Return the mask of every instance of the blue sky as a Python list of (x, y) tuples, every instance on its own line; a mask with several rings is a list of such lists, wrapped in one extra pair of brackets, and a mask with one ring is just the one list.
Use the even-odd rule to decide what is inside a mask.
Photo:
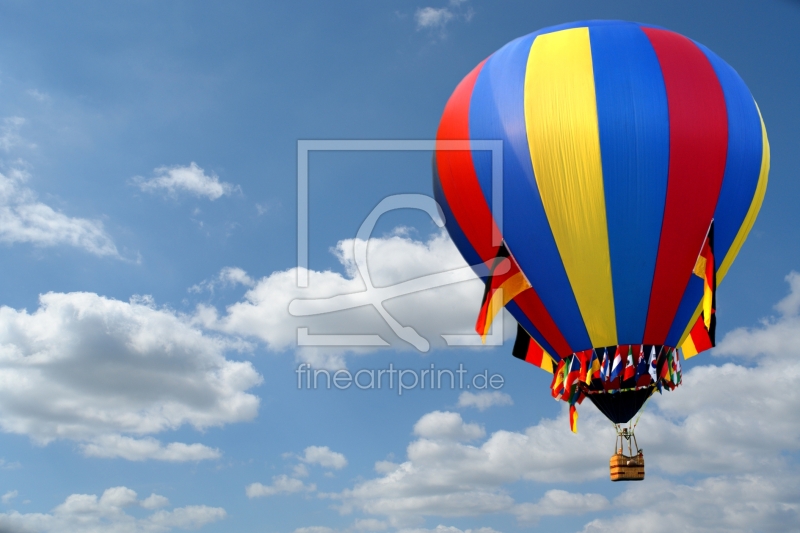
[[(0, 271), (0, 531), (206, 531), (326, 533), (350, 531), (510, 532), (537, 528), (542, 531), (764, 531), (800, 529), (797, 451), (800, 433), (797, 357), (800, 347), (800, 261), (797, 169), (800, 165), (800, 66), (800, 3), (794, 1), (498, 2), (444, 0), (439, 2), (143, 2), (1, 2), (0, 7)], [(707, 45), (738, 71), (760, 105), (773, 151), (769, 187), (758, 221), (718, 294), (720, 347), (689, 361), (682, 388), (650, 402), (639, 426), (639, 441), (648, 454), (648, 478), (634, 487), (609, 483), (605, 466), (613, 447), (612, 425), (584, 405), (578, 435), (569, 434), (565, 411), (548, 394), (549, 375), (512, 359), (509, 345), (479, 349), (444, 347), (439, 334), (469, 331), (483, 287), (475, 280), (396, 299), (385, 305), (401, 324), (414, 326), (434, 347), (420, 354), (395, 336), (373, 308), (364, 307), (312, 318), (293, 317), (287, 312), (290, 300), (360, 291), (351, 251), (359, 225), (382, 198), (399, 193), (431, 194), (430, 152), (312, 153), (309, 162), (309, 289), (297, 289), (297, 142), (303, 139), (431, 139), (451, 90), (472, 67), (508, 41), (542, 27), (591, 17), (628, 19), (667, 27)], [(389, 285), (463, 264), (453, 246), (424, 213), (404, 209), (381, 217), (368, 250), (374, 284)], [(298, 390), (296, 368), (305, 361), (319, 368), (382, 369), (464, 368), (504, 376), (503, 387), (477, 396), (466, 390)], [(391, 346), (379, 349), (297, 348), (297, 327), (320, 333), (380, 334)]]

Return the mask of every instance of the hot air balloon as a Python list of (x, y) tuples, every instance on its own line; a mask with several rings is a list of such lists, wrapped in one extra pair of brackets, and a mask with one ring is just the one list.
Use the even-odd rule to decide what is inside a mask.
[[(433, 165), (434, 194), (445, 218), (447, 231), (463, 256), (488, 282), (477, 328), (484, 335), (495, 313), (505, 305), (520, 326), (513, 354), (554, 373), (552, 394), (570, 403), (570, 423), (576, 431), (577, 405), (586, 397), (616, 425), (628, 423), (655, 390), (672, 389), (681, 383), (680, 360), (713, 346), (716, 319), (715, 288), (725, 276), (754, 223), (765, 194), (769, 165), (769, 146), (760, 110), (737, 72), (706, 47), (682, 35), (651, 25), (620, 21), (582, 21), (543, 29), (512, 41), (481, 62), (459, 84), (446, 104), (438, 130)], [(470, 142), (471, 150), (444, 148), (449, 140)], [(487, 150), (476, 141), (501, 140), (502, 150)]]

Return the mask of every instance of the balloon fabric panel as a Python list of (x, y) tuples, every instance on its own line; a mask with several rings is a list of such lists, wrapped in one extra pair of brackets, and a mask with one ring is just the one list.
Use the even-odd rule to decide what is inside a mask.
[(665, 82), (669, 112), (670, 140), (670, 151), (667, 195), (658, 254), (645, 330), (644, 343), (661, 345), (665, 342), (712, 218), (719, 194), (725, 167), (727, 147), (727, 118), (723, 92), (709, 61), (700, 49), (688, 39), (675, 33), (664, 30), (644, 28), (656, 52)]
[[(703, 52), (709, 60), (721, 85), (725, 99), (728, 124), (728, 137), (727, 160), (722, 185), (714, 215), (715, 234), (714, 238), (716, 265), (718, 271), (733, 243), (736, 235), (745, 219), (755, 193), (763, 157), (761, 123), (759, 113), (751, 94), (737, 73), (714, 53), (702, 45), (695, 43)], [(692, 316), (703, 294), (702, 284), (690, 282), (685, 291), (666, 340), (667, 345), (677, 345), (688, 325), (693, 324)], [(719, 282), (723, 276), (718, 276)]]
[[(523, 92), (527, 58), (533, 41), (538, 34), (533, 34), (508, 44), (490, 57), (475, 84), (470, 109), (470, 136), (476, 139), (499, 139), (503, 141), (503, 231), (507, 246), (525, 274), (548, 313), (547, 317), (528, 316), (549, 339), (557, 351), (550, 354), (565, 356), (591, 343), (568, 279), (535, 183), (524, 121)], [(479, 164), (478, 152), (473, 152), (477, 175), (487, 203), (491, 189), (491, 166)], [(548, 320), (554, 323), (552, 327), (545, 324)]]
[(762, 142), (762, 149), (763, 153), (759, 178), (754, 196), (744, 222), (740, 228), (728, 253), (719, 268), (718, 279), (721, 280), (726, 275), (729, 268), (741, 248), (751, 229), (759, 212), (765, 196), (770, 166), (770, 149), (766, 129), (762, 118), (761, 122)]
[(657, 57), (645, 33), (635, 23), (617, 26), (590, 27), (603, 172), (618, 341), (618, 345), (642, 343), (660, 236), (666, 195), (669, 152), (669, 118), (664, 83)]
[[(483, 199), (472, 162), (470, 150), (442, 150), (437, 153), (438, 173), (441, 186), (457, 222), (473, 247), (483, 261), (494, 260), (500, 240), (492, 238), (499, 233), (487, 204)], [(446, 105), (437, 136), (437, 142), (443, 140), (469, 140), (468, 116), (465, 111), (469, 106), (472, 89), (478, 74), (486, 61), (479, 64), (458, 86)]]
[[(498, 232), (487, 203), (483, 197), (475, 173), (470, 150), (442, 150), (437, 152), (436, 160), (439, 183), (456, 223), (468, 240), (472, 249), (478, 254), (482, 261), (488, 261), (494, 259), (497, 249), (492, 237)], [(465, 140), (469, 138), (468, 111), (474, 83), (484, 64), (480, 63), (459, 85), (447, 103), (437, 136), (437, 141), (448, 140)], [(529, 289), (518, 296), (516, 302), (519, 307), (532, 321), (536, 320), (536, 327), (548, 341), (544, 345), (554, 348), (559, 355), (571, 353), (570, 348), (553, 322), (547, 310), (533, 289)]]
[[(723, 279), (751, 230), (763, 202), (767, 187), (770, 164), (770, 150), (765, 126), (759, 114), (762, 137), (762, 153), (760, 170), (756, 189), (743, 223), (742, 223), (732, 244), (717, 270), (717, 280), (719, 284)], [(691, 289), (696, 296), (689, 303), (696, 302), (695, 309), (684, 329), (677, 344), (680, 345), (688, 336), (701, 311), (700, 299), (702, 294), (702, 282), (699, 282), (699, 288)]]
[(525, 82), (525, 120), (534, 173), (543, 205), (592, 344), (578, 349), (617, 344), (617, 336), (607, 230), (594, 81), (588, 28), (576, 28), (538, 36), (532, 45), (528, 61)]

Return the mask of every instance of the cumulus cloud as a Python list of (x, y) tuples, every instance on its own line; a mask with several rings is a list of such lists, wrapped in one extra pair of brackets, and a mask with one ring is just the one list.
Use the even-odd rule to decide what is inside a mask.
[[(415, 426), (414, 431), (420, 438), (410, 443), (407, 449), (407, 461), (398, 464), (383, 462), (375, 467), (381, 477), (360, 482), (352, 488), (331, 497), (342, 501), (341, 512), (357, 510), (367, 514), (387, 516), (393, 524), (403, 525), (421, 521), (426, 516), (476, 516), (489, 513), (512, 513), (525, 520), (534, 520), (542, 507), (519, 506), (505, 488), (507, 484), (522, 480), (549, 482), (553, 480), (575, 481), (607, 476), (608, 452), (594, 446), (599, 434), (609, 442), (613, 441), (613, 429), (597, 415), (582, 416), (583, 430), (576, 436), (569, 432), (565, 411), (555, 420), (546, 419), (523, 432), (497, 431), (482, 443), (472, 444), (466, 441), (484, 437), (484, 431), (477, 424), (465, 423), (457, 413), (434, 412), (424, 415)], [(582, 498), (597, 506), (595, 496), (578, 495), (574, 498)], [(553, 494), (550, 498), (568, 499), (562, 494)], [(591, 510), (584, 502), (582, 509)]]
[(357, 519), (354, 523), (354, 528), (359, 531), (382, 531), (387, 529), (388, 525), (383, 521), (371, 518), (365, 519)]
[(324, 467), (338, 470), (344, 468), (347, 464), (347, 460), (343, 454), (331, 450), (326, 446), (309, 446), (304, 451), (304, 455), (301, 460), (309, 464), (317, 464)]
[(472, 407), (476, 408), (480, 411), (484, 411), (490, 407), (497, 406), (513, 405), (513, 399), (508, 394), (497, 391), (473, 393), (465, 391), (460, 394), (458, 401), (458, 407)]
[[(201, 305), (196, 312), (196, 321), (208, 328), (232, 334), (259, 338), (273, 351), (295, 349), (298, 342), (298, 328), (306, 328), (311, 335), (379, 335), (388, 347), (413, 350), (412, 345), (397, 336), (371, 304), (374, 294), (381, 298), (386, 311), (405, 328), (411, 328), (435, 348), (445, 347), (444, 334), (472, 335), (480, 345), (473, 329), (483, 291), (483, 282), (472, 273), (447, 235), (442, 231), (421, 242), (401, 235), (370, 239), (367, 244), (369, 275), (377, 291), (368, 292), (356, 265), (354, 250), (355, 244), (364, 245), (364, 241), (353, 239), (341, 240), (333, 250), (345, 273), (326, 271), (308, 271), (309, 284), (308, 288), (297, 288), (298, 268), (273, 273), (257, 281), (240, 302), (232, 304), (221, 317), (215, 308)], [(300, 346), (296, 351), (297, 357), (317, 368), (343, 368), (345, 354), (380, 349), (376, 347), (330, 346)], [(516, 332), (513, 318), (504, 320), (506, 339)], [(434, 277), (433, 288), (421, 290)]]
[(775, 306), (781, 315), (762, 320), (760, 326), (731, 330), (711, 353), (713, 359), (734, 358), (745, 363), (724, 362), (720, 365), (697, 366), (685, 374), (683, 385), (676, 391), (656, 398), (657, 412), (643, 417), (640, 426), (644, 441), (639, 441), (652, 453), (653, 461), (664, 471), (672, 474), (693, 471), (714, 474), (754, 474), (781, 470), (786, 464), (785, 452), (800, 451), (800, 393), (796, 387), (800, 374), (796, 361), (800, 358), (800, 318), (796, 301), (800, 303), (800, 275), (793, 272), (786, 278), (790, 285), (790, 294)]
[(13, 499), (17, 497), (18, 495), (19, 494), (17, 490), (13, 490), (6, 492), (0, 499), (5, 504), (6, 504), (10, 503)]
[(204, 281), (189, 288), (189, 292), (197, 293), (206, 292), (214, 293), (216, 287), (234, 287), (238, 285), (242, 285), (247, 287), (251, 287), (255, 285), (255, 281), (242, 269), (237, 267), (224, 267), (215, 278)]
[(241, 190), (239, 186), (220, 181), (218, 176), (213, 173), (209, 175), (200, 167), (195, 162), (191, 162), (189, 166), (164, 166), (154, 169), (155, 176), (149, 179), (139, 176), (134, 177), (132, 181), (143, 191), (151, 193), (164, 192), (172, 197), (182, 193), (187, 193), (199, 197), (205, 197), (213, 201)]
[(439, 525), (432, 529), (420, 528), (403, 528), (398, 530), (398, 533), (500, 533), (491, 527), (483, 527), (475, 529), (468, 529), (462, 530), (452, 526)]
[(426, 439), (461, 441), (468, 441), (477, 439), (485, 436), (485, 430), (476, 423), (464, 423), (459, 413), (435, 411), (424, 415), (414, 426), (414, 434)]
[(583, 533), (632, 533), (642, 531), (657, 533), (668, 533), (676, 531), (691, 533), (741, 533), (759, 531), (795, 531), (800, 529), (800, 496), (796, 479), (797, 473), (793, 472), (788, 475), (767, 477), (757, 475), (712, 477), (693, 484), (681, 484), (658, 479), (625, 491), (614, 502), (615, 508), (629, 512), (607, 519), (595, 519), (584, 526)]
[(450, 22), (460, 19), (468, 22), (475, 13), (471, 7), (464, 7), (466, 0), (450, 0), (445, 7), (434, 7), (430, 6), (418, 8), (415, 13), (415, 19), (418, 30), (436, 30), (442, 33)]
[(164, 445), (159, 441), (151, 437), (139, 439), (117, 435), (105, 435), (81, 446), (86, 456), (110, 458), (118, 457), (129, 460), (136, 461), (151, 459), (175, 462), (194, 461), (219, 458), (221, 455), (220, 451), (198, 443), (190, 444), (175, 442)]
[[(681, 530), (698, 532), (797, 530), (800, 526), (800, 486), (796, 458), (800, 445), (800, 399), (795, 386), (800, 376), (795, 364), (800, 355), (800, 274), (789, 274), (790, 294), (776, 306), (780, 316), (764, 319), (757, 327), (737, 329), (727, 334), (705, 363), (687, 370), (681, 388), (653, 397), (637, 428), (638, 442), (645, 450), (649, 482), (633, 485), (610, 503), (603, 495), (577, 491), (549, 490), (536, 502), (517, 502), (508, 489), (517, 481), (545, 484), (608, 479), (609, 448), (597, 444), (614, 442), (612, 425), (587, 402), (580, 409), (579, 434), (569, 433), (565, 406), (556, 419), (544, 419), (521, 432), (499, 430), (485, 437), (454, 413), (432, 412), (422, 417), (413, 428), (418, 438), (409, 443), (405, 462), (378, 461), (375, 466), (378, 477), (356, 482), (353, 488), (328, 496), (341, 501), (341, 512), (358, 511), (387, 518), (394, 526), (418, 522), (429, 516), (469, 516), (507, 512), (522, 522), (535, 522), (545, 516), (601, 512), (612, 517), (590, 520), (583, 533)], [(691, 474), (690, 481), (667, 481), (658, 477)], [(729, 361), (711, 365), (722, 356), (743, 360), (745, 365)]]
[(169, 500), (165, 497), (151, 492), (151, 495), (140, 502), (140, 504), (143, 508), (152, 510), (153, 509), (157, 509), (169, 505)]
[(200, 430), (255, 418), (259, 404), (258, 397), (245, 392), (262, 381), (251, 363), (226, 359), (225, 352), (242, 346), (234, 341), (209, 336), (169, 309), (157, 309), (147, 297), (125, 302), (99, 296), (93, 293), (48, 293), (40, 296), (38, 308), (33, 313), (0, 306), (0, 428), (5, 432), (24, 435), (43, 445), (55, 439), (69, 439), (80, 444), (85, 454), (100, 457), (119, 457), (131, 460), (193, 461), (218, 457), (220, 452), (200, 444), (169, 443), (165, 445), (150, 436), (188, 424)]
[(24, 514), (14, 511), (7, 513), (0, 513), (0, 531), (12, 533), (162, 533), (178, 529), (197, 529), (205, 525), (226, 518), (226, 512), (222, 508), (197, 505), (158, 511), (142, 518), (138, 518), (126, 512), (127, 508), (139, 506), (149, 509), (154, 508), (147, 504), (154, 496), (166, 500), (163, 496), (153, 495), (142, 501), (138, 501), (136, 492), (126, 487), (122, 486), (107, 489), (99, 498), (93, 494), (73, 494), (49, 513), (28, 513)]
[(253, 498), (283, 494), (288, 494), (300, 492), (312, 492), (316, 490), (316, 485), (312, 483), (308, 485), (304, 484), (301, 480), (283, 475), (272, 477), (273, 481), (271, 485), (264, 485), (258, 482), (250, 484), (245, 488), (245, 492), (248, 498)]
[[(24, 185), (30, 176), (26, 169), (12, 168), (5, 174), (0, 173), (0, 242), (11, 243), (27, 243), (43, 247), (63, 245), (73, 246), (98, 256), (120, 257), (114, 242), (106, 232), (101, 221), (70, 217), (37, 200), (35, 192)], [(4, 141), (0, 135), (0, 148)]]
[(557, 516), (583, 514), (590, 512), (602, 510), (609, 506), (609, 500), (600, 494), (588, 494), (572, 493), (562, 490), (549, 490), (537, 503), (524, 503), (516, 505), (512, 511), (521, 522), (536, 522), (543, 516)]

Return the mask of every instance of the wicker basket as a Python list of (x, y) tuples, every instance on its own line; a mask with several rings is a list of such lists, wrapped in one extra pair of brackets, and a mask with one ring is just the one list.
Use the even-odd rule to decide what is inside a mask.
[(611, 457), (610, 462), (610, 475), (611, 481), (630, 481), (643, 480), (645, 475), (645, 467), (643, 453), (631, 457), (623, 454), (618, 449), (618, 453)]

